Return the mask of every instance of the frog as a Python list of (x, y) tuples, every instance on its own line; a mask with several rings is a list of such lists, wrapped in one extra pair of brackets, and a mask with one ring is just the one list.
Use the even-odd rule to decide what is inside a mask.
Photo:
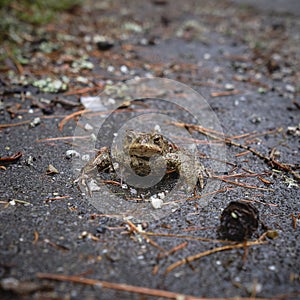
[(129, 168), (134, 171), (136, 175), (144, 177), (150, 174), (152, 168), (161, 165), (161, 159), (164, 160), (167, 172), (176, 172), (183, 176), (189, 187), (195, 186), (195, 175), (200, 184), (201, 189), (203, 189), (204, 185), (203, 177), (207, 174), (205, 169), (198, 159), (196, 159), (189, 153), (185, 150), (181, 149), (161, 134), (157, 132), (141, 132), (133, 130), (127, 130), (123, 140), (122, 151), (116, 151), (113, 159), (111, 149), (107, 147), (103, 147), (97, 152), (96, 156), (87, 163), (83, 168), (81, 172), (82, 183), (88, 187), (85, 179), (91, 177), (92, 174), (96, 172), (105, 172), (109, 173), (121, 169), (127, 171)]

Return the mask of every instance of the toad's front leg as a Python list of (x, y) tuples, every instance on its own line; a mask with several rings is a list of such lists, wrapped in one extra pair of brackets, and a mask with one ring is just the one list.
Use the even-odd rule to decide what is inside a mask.
[(95, 158), (91, 159), (83, 168), (81, 171), (80, 177), (75, 180), (75, 182), (79, 182), (80, 181), (83, 186), (87, 187), (89, 191), (89, 187), (87, 181), (89, 179), (91, 179), (96, 176), (98, 172), (102, 172), (108, 170), (110, 170), (112, 167), (109, 149), (106, 147), (102, 147), (98, 152)]

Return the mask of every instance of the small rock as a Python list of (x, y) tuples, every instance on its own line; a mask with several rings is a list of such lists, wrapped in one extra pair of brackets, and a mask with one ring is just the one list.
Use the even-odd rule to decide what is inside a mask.
[(154, 209), (159, 209), (161, 208), (163, 204), (163, 200), (160, 199), (153, 196), (149, 199), (151, 200), (151, 205), (152, 205)]
[(99, 186), (95, 180), (92, 180), (88, 183), (89, 189), (92, 193), (93, 192), (101, 191), (101, 187)]
[(84, 154), (86, 155), (82, 155), (81, 159), (83, 160), (81, 161), (86, 161), (86, 162), (90, 160), (90, 155), (88, 154)]
[(159, 198), (163, 200), (165, 198), (165, 194), (166, 193), (162, 192), (157, 194)]
[(129, 71), (127, 66), (126, 65), (122, 65), (120, 68), (120, 70), (123, 74), (127, 74), (128, 72)]
[(29, 127), (33, 128), (37, 126), (41, 123), (41, 118), (40, 117), (36, 117), (36, 119), (35, 117), (31, 123), (30, 121)]
[(137, 190), (132, 188), (130, 188), (130, 193), (134, 195), (138, 194), (137, 193)]
[(97, 233), (98, 233), (102, 234), (106, 232), (107, 228), (105, 227), (107, 226), (101, 225), (100, 226), (96, 228)]
[(267, 89), (262, 87), (259, 87), (258, 89), (258, 93), (263, 94), (265, 94), (267, 91)]
[(78, 158), (80, 157), (80, 153), (74, 150), (67, 150), (66, 153), (65, 157), (68, 159), (70, 159), (74, 157)]
[(289, 126), (287, 129), (287, 134), (294, 136), (300, 136), (300, 124), (297, 126)]
[(25, 158), (25, 161), (26, 165), (31, 166), (33, 166), (35, 159), (34, 157), (30, 155), (26, 160)]
[(114, 47), (115, 44), (113, 40), (109, 38), (103, 36), (99, 36), (98, 39), (98, 41), (96, 41), (96, 44), (99, 50), (101, 51), (105, 51), (109, 50), (113, 47)]
[(16, 201), (15, 200), (11, 200), (10, 202), (9, 200), (9, 204), (12, 206), (15, 206), (16, 205)]
[(272, 265), (267, 268), (271, 271), (276, 271), (276, 266)]
[(91, 125), (87, 123), (88, 124), (85, 124), (84, 128), (86, 131), (90, 131), (93, 130), (93, 126), (91, 126)]
[(248, 293), (252, 295), (255, 295), (261, 292), (262, 290), (262, 286), (263, 288), (262, 284), (255, 282), (251, 283), (251, 282), (249, 283), (245, 283), (245, 287)]
[(226, 90), (231, 91), (229, 90), (234, 90), (234, 88), (235, 88), (233, 84), (229, 83), (226, 83), (228, 84), (224, 84), (226, 85), (224, 86)]
[(47, 168), (46, 174), (49, 175), (58, 174), (59, 172), (53, 165), (49, 164)]
[(278, 238), (279, 235), (278, 231), (274, 230), (268, 230), (266, 236), (270, 239), (274, 239)]
[(295, 93), (295, 87), (293, 85), (287, 84), (285, 87), (286, 91), (290, 92), (291, 93)]
[(207, 60), (211, 59), (211, 55), (209, 53), (205, 53), (203, 57), (206, 61)]
[(257, 116), (253, 116), (251, 119), (251, 121), (253, 124), (257, 124), (261, 123), (262, 119), (261, 121), (261, 117)]

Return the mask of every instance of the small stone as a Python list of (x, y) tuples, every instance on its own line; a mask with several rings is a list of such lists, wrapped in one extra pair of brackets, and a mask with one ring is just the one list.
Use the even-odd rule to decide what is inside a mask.
[(86, 161), (86, 162), (90, 160), (90, 155), (88, 154), (84, 154), (86, 155), (82, 155), (81, 159), (83, 160), (81, 161)]
[(41, 118), (40, 117), (36, 117), (36, 119), (35, 117), (31, 123), (30, 121), (29, 127), (33, 128), (37, 126), (41, 123)]
[(25, 158), (25, 161), (26, 165), (31, 166), (33, 166), (33, 164), (35, 160), (35, 158), (34, 157), (30, 155), (26, 160)]
[(211, 55), (209, 53), (205, 53), (203, 57), (206, 61), (207, 60), (211, 59)]
[(127, 74), (128, 72), (129, 71), (127, 66), (126, 65), (122, 65), (120, 68), (120, 70), (123, 74)]
[(107, 69), (107, 71), (111, 73), (115, 71), (115, 68), (112, 66), (108, 66)]
[(16, 201), (15, 200), (11, 200), (10, 202), (9, 200), (9, 204), (12, 206), (15, 206), (16, 205)]
[(259, 86), (258, 93), (263, 94), (265, 94), (267, 92), (266, 88), (260, 87)]
[(297, 126), (289, 126), (287, 129), (287, 134), (294, 136), (300, 136), (300, 124)]
[(60, 172), (51, 164), (49, 164), (47, 168), (46, 174), (49, 175), (57, 174)]
[(93, 192), (101, 191), (101, 187), (99, 186), (95, 180), (92, 180), (88, 183), (89, 189), (92, 193)]
[(266, 236), (270, 239), (274, 239), (278, 238), (279, 235), (278, 231), (274, 230), (268, 230)]
[(263, 287), (262, 284), (255, 282), (251, 283), (246, 283), (245, 286), (246, 289), (249, 294), (254, 295), (255, 295), (261, 292)]
[(66, 153), (65, 157), (68, 159), (70, 159), (74, 157), (78, 158), (80, 157), (80, 153), (74, 150), (67, 150)]
[(113, 46), (114, 48), (114, 42), (113, 40), (103, 36), (101, 40), (99, 40), (96, 42), (97, 46), (100, 51), (105, 51), (110, 50)]
[(253, 116), (251, 119), (251, 121), (253, 124), (257, 124), (261, 123), (261, 117), (257, 116)]
[(154, 209), (159, 209), (161, 208), (163, 204), (163, 200), (160, 199), (153, 196), (149, 199), (151, 200), (151, 205), (152, 205)]
[(226, 83), (228, 84), (224, 84), (226, 85), (224, 86), (226, 90), (231, 91), (229, 90), (234, 90), (234, 88), (235, 88), (233, 84), (229, 83)]
[(163, 200), (165, 198), (165, 194), (166, 193), (162, 192), (157, 194), (159, 198)]
[(96, 228), (97, 233), (98, 233), (102, 234), (106, 232), (107, 228), (105, 227), (107, 226), (101, 225), (100, 226)]
[(132, 188), (130, 188), (130, 193), (134, 195), (138, 194), (137, 193), (137, 190)]
[(271, 271), (276, 271), (276, 266), (272, 265), (267, 268)]
[(84, 128), (86, 131), (90, 131), (93, 130), (93, 126), (91, 126), (91, 125), (87, 123), (88, 124), (85, 124)]
[(285, 87), (286, 91), (290, 92), (291, 93), (295, 93), (295, 87), (293, 85), (287, 84)]

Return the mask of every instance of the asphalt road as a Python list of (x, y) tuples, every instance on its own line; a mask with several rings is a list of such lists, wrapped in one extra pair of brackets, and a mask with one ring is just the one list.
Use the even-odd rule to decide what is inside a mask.
[[(22, 50), (31, 61), (23, 69), (35, 80), (49, 76), (60, 78), (61, 73), (69, 78), (69, 91), (78, 92), (72, 95), (43, 92), (31, 84), (22, 84), (24, 78), (15, 70), (15, 77), (4, 72), (1, 76), (1, 88), (3, 100), (0, 119), (0, 153), (3, 159), (21, 150), (23, 156), (13, 163), (6, 162), (0, 171), (0, 299), (162, 299), (165, 291), (174, 292), (168, 298), (181, 299), (181, 294), (202, 298), (255, 297), (273, 299), (300, 299), (300, 268), (299, 181), (293, 174), (299, 173), (299, 32), (300, 24), (297, 16), (282, 14), (273, 15), (262, 10), (256, 11), (233, 5), (227, 1), (205, 2), (187, 1), (180, 10), (174, 1), (115, 1), (99, 3), (88, 3), (79, 11), (70, 13), (46, 28), (43, 39), (39, 36), (27, 36), (27, 44)], [(66, 159), (66, 151), (87, 144), (71, 140), (76, 126), (74, 115), (61, 124), (63, 118), (85, 108), (65, 104), (61, 99), (80, 104), (83, 88), (89, 96), (95, 96), (93, 89), (106, 85), (111, 88), (137, 76), (168, 78), (183, 83), (201, 93), (216, 116), (224, 133), (231, 141), (243, 144), (243, 148), (214, 141), (214, 147), (226, 147), (226, 169), (213, 171), (217, 177), (211, 181), (205, 180), (206, 186), (218, 183), (209, 195), (191, 199), (157, 220), (153, 220), (136, 228), (124, 220), (119, 220), (92, 205), (87, 193), (75, 184), (74, 161), (86, 162), (78, 158)], [(239, 200), (250, 202), (258, 209), (261, 222), (258, 229), (248, 241), (254, 241), (269, 230), (278, 235), (277, 239), (269, 233), (263, 244), (212, 253), (201, 258), (194, 257), (199, 253), (224, 246), (224, 241), (217, 240), (221, 213), (230, 202)], [(189, 121), (194, 112), (177, 109), (161, 101), (157, 104), (142, 101), (129, 107), (124, 104), (98, 134), (98, 139), (106, 137), (107, 133), (114, 135), (114, 126), (127, 122), (137, 112), (144, 111), (171, 116), (177, 121)], [(72, 283), (65, 278), (60, 281), (40, 279), (38, 273), (74, 275), (106, 281), (105, 285)], [(213, 163), (207, 137), (193, 130), (193, 138), (197, 139), (201, 162), (209, 168)], [(108, 36), (114, 40), (114, 46), (108, 51), (99, 50), (91, 37), (99, 34)], [(104, 111), (115, 101), (125, 102), (124, 91), (117, 87), (118, 97), (108, 96), (101, 104)], [(44, 53), (38, 45), (46, 40), (54, 43), (61, 42), (64, 46)], [(117, 183), (110, 190), (134, 198), (140, 190), (120, 188)], [(85, 56), (95, 66), (75, 72), (79, 59)], [(176, 180), (171, 173), (156, 193), (171, 190), (170, 180)], [(186, 89), (172, 89), (174, 97), (185, 97)], [(159, 290), (155, 296), (145, 289), (143, 296), (136, 286)], [(181, 259), (184, 263), (166, 274), (169, 266)], [(271, 165), (256, 153), (271, 157), (278, 163)], [(120, 287), (109, 283), (130, 285), (131, 291), (119, 291)], [(49, 163), (57, 169), (58, 173), (46, 174)], [(105, 174), (103, 178), (120, 182), (117, 176)], [(41, 123), (29, 126), (34, 117), (41, 117)], [(160, 89), (160, 99), (171, 90)], [(81, 127), (87, 136), (89, 128), (82, 122)], [(95, 117), (103, 120), (103, 111)], [(198, 186), (197, 195), (205, 194)], [(29, 121), (17, 126), (8, 124)], [(143, 228), (149, 235), (138, 233)], [(90, 155), (94, 155), (93, 149), (88, 148)], [(108, 200), (103, 194), (102, 203)], [(186, 257), (193, 257), (189, 263)]]

